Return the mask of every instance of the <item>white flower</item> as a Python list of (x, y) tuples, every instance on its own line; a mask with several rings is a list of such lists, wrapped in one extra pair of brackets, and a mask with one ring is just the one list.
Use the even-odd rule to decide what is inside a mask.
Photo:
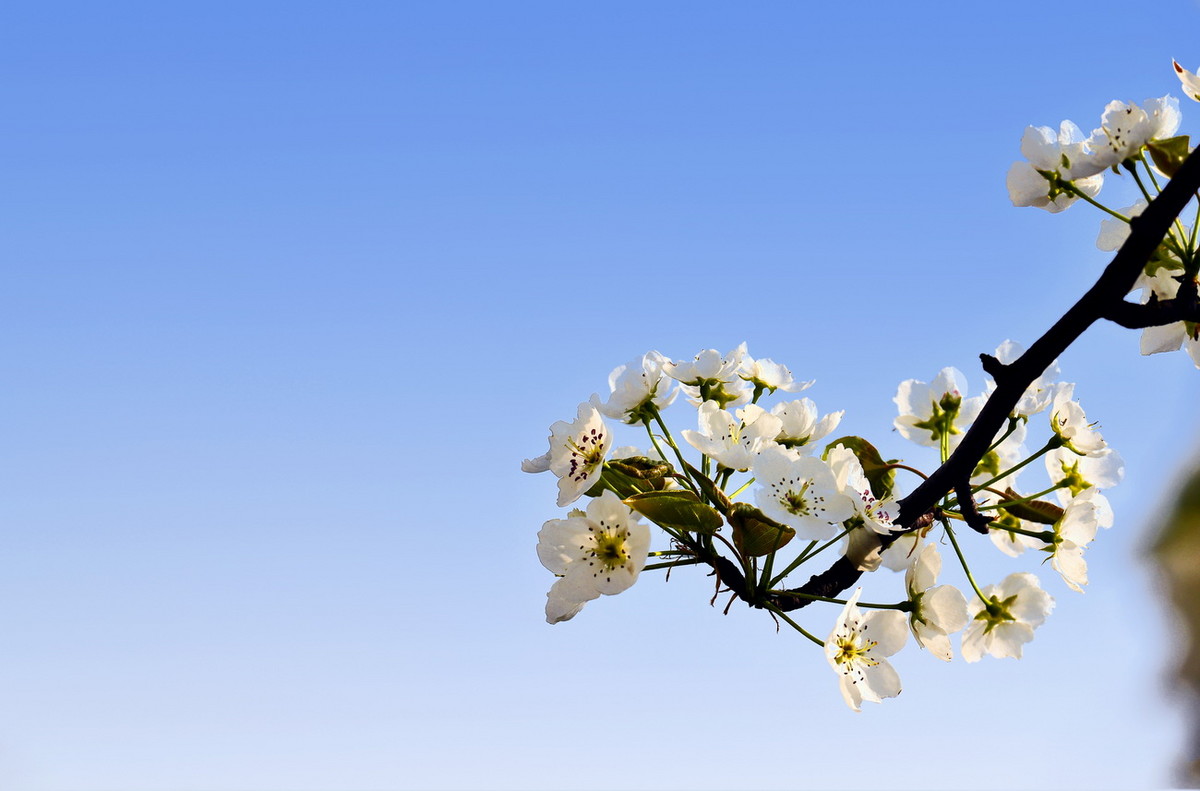
[(1067, 506), (1062, 516), (1054, 526), (1054, 540), (1052, 551), (1051, 565), (1062, 577), (1065, 583), (1075, 591), (1082, 593), (1082, 586), (1087, 584), (1087, 564), (1083, 557), (1084, 548), (1094, 539), (1098, 527), (1104, 522), (1108, 527), (1112, 522), (1112, 512), (1106, 498), (1095, 488), (1089, 488), (1075, 496)]
[(669, 361), (657, 351), (650, 351), (640, 358), (614, 369), (609, 376), (610, 398), (603, 404), (598, 404), (598, 397), (593, 396), (593, 402), (605, 416), (631, 424), (647, 423), (653, 410), (660, 410), (670, 405), (677, 395), (677, 390), (672, 389), (672, 380), (664, 373), (664, 365)]
[(633, 585), (646, 562), (650, 541), (650, 530), (612, 491), (607, 490), (589, 502), (586, 513), (576, 509), (569, 518), (548, 520), (539, 532), (538, 555), (543, 565), (561, 578), (550, 588), (546, 609), (547, 622), (552, 623), (568, 620), (578, 613), (584, 603), (603, 594), (610, 595), (622, 592)]
[(863, 590), (859, 587), (846, 604), (833, 630), (825, 642), (825, 654), (831, 666), (838, 675), (842, 694), (847, 704), (856, 711), (861, 711), (861, 702), (866, 701), (881, 703), (883, 698), (895, 697), (902, 691), (898, 674), (885, 658), (899, 651), (907, 640), (906, 619), (901, 612), (894, 610), (877, 610), (863, 616), (856, 605)]
[(1107, 105), (1101, 121), (1101, 127), (1094, 130), (1087, 143), (1092, 152), (1091, 161), (1101, 169), (1117, 165), (1140, 154), (1145, 145), (1152, 140), (1170, 137), (1177, 131), (1181, 118), (1177, 99), (1169, 95), (1158, 99), (1149, 99), (1141, 106), (1114, 100)]
[(775, 438), (776, 442), (798, 454), (811, 453), (817, 441), (829, 435), (839, 424), (845, 411), (830, 413), (819, 418), (816, 404), (809, 397), (796, 400), (778, 403), (771, 409), (771, 413), (779, 418), (782, 423), (780, 431)]
[(1099, 193), (1103, 183), (1102, 167), (1095, 167), (1090, 162), (1082, 132), (1073, 122), (1063, 120), (1057, 133), (1050, 127), (1027, 127), (1022, 139), (1021, 150), (1028, 162), (1014, 162), (1007, 175), (1007, 186), (1013, 206), (1034, 206), (1055, 213), (1067, 209), (1078, 197), (1063, 190), (1056, 180), (1072, 181), (1076, 188), (1091, 197)]
[(1196, 101), (1200, 101), (1200, 78), (1194, 73), (1183, 68), (1178, 62), (1173, 60), (1173, 66), (1176, 73), (1181, 82), (1184, 91), (1189, 97)]
[(550, 470), (559, 478), (558, 506), (563, 507), (573, 502), (591, 488), (601, 477), (606, 454), (612, 443), (612, 437), (595, 406), (589, 403), (581, 403), (578, 408), (578, 417), (574, 422), (557, 421), (552, 425), (549, 440), (550, 450), (543, 456), (522, 461), (522, 471), (534, 473)]
[(811, 540), (826, 540), (835, 536), (842, 522), (853, 515), (853, 506), (849, 498), (841, 492), (831, 470), (822, 459), (811, 457), (794, 457), (781, 447), (772, 445), (763, 448), (752, 466), (752, 472), (759, 486), (756, 492), (756, 500), (763, 513), (779, 522), (795, 529), (800, 537)]
[(867, 528), (881, 535), (886, 535), (890, 533), (899, 514), (899, 505), (895, 497), (889, 497), (885, 500), (879, 500), (874, 496), (857, 456), (850, 450), (839, 444), (828, 451), (828, 462), (839, 488), (850, 500), (854, 509), (854, 516), (860, 517)]
[(976, 596), (968, 601), (968, 612), (973, 617), (962, 638), (962, 655), (967, 662), (978, 662), (985, 653), (999, 658), (1008, 657), (1021, 658), (1023, 644), (1033, 640), (1035, 628), (1042, 624), (1054, 605), (1053, 597), (1040, 588), (1036, 576), (1023, 572), (1009, 574), (999, 585), (989, 585), (981, 591), (987, 599), (986, 605)]
[(944, 437), (950, 449), (956, 447), (963, 431), (974, 421), (983, 405), (983, 397), (965, 398), (966, 388), (963, 374), (955, 368), (947, 367), (929, 384), (913, 379), (902, 382), (893, 400), (899, 410), (899, 415), (894, 421), (894, 426), (906, 439), (926, 446), (939, 447)]
[(716, 401), (704, 401), (698, 411), (700, 431), (685, 430), (681, 433), (693, 447), (729, 469), (744, 470), (750, 467), (760, 449), (778, 433), (781, 423), (779, 419), (756, 405), (749, 405), (738, 411), (738, 420), (726, 410), (721, 409)]
[(1060, 448), (1051, 451), (1045, 455), (1045, 464), (1052, 483), (1065, 485), (1056, 491), (1056, 496), (1065, 507), (1074, 496), (1089, 488), (1107, 489), (1117, 485), (1123, 477), (1124, 467), (1122, 458), (1116, 451), (1111, 449), (1096, 455), (1080, 456), (1065, 448)]
[(1063, 447), (1083, 456), (1096, 456), (1101, 454), (1107, 446), (1102, 436), (1095, 428), (1096, 424), (1087, 422), (1086, 415), (1078, 401), (1073, 399), (1073, 384), (1059, 388), (1055, 396), (1051, 413), (1050, 424), (1053, 431), (1063, 442)]
[(953, 656), (949, 635), (962, 629), (969, 620), (965, 598), (961, 592), (949, 585), (933, 587), (941, 568), (941, 558), (934, 543), (929, 543), (923, 548), (915, 563), (906, 571), (905, 582), (909, 598), (915, 608), (910, 615), (910, 628), (918, 644), (927, 649), (936, 657), (949, 662)]
[(770, 393), (780, 390), (787, 392), (799, 392), (805, 390), (813, 384), (815, 380), (810, 380), (801, 382), (795, 381), (790, 370), (784, 366), (766, 358), (760, 359), (745, 358), (738, 372), (740, 378), (752, 384), (756, 390), (765, 390)]
[(667, 361), (662, 368), (666, 374), (682, 383), (685, 391), (696, 405), (708, 400), (716, 400), (721, 408), (749, 401), (750, 391), (737, 374), (747, 356), (747, 346), (744, 342), (724, 356), (712, 349), (701, 351), (691, 362)]

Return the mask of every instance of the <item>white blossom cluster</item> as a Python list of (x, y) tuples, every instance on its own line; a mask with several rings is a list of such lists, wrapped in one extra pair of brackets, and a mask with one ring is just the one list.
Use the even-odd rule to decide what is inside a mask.
[[(811, 399), (790, 397), (812, 385), (771, 360), (751, 358), (744, 343), (726, 354), (706, 349), (689, 360), (673, 360), (654, 350), (611, 372), (607, 399), (596, 395), (578, 407), (576, 420), (552, 424), (546, 454), (523, 462), (525, 472), (552, 472), (558, 480), (558, 505), (564, 508), (587, 496), (587, 507), (546, 522), (539, 534), (538, 558), (557, 577), (548, 594), (545, 616), (550, 624), (572, 619), (591, 599), (627, 590), (654, 558), (654, 568), (709, 562), (720, 553), (772, 595), (789, 595), (782, 578), (805, 562), (827, 566), (837, 551), (863, 573), (883, 568), (905, 572), (900, 602), (882, 605), (861, 603), (861, 587), (846, 600), (832, 599), (841, 609), (823, 646), (847, 704), (857, 711), (864, 700), (877, 702), (900, 693), (899, 675), (886, 659), (906, 645), (908, 635), (936, 658), (949, 662), (954, 654), (951, 636), (961, 632), (961, 655), (971, 663), (984, 656), (1017, 657), (1054, 605), (1033, 572), (1014, 572), (994, 586), (978, 587), (951, 531), (962, 510), (951, 495), (944, 500), (937, 525), (906, 531), (898, 525), (900, 491), (896, 471), (920, 472), (895, 460), (885, 463), (861, 437), (832, 438), (844, 412), (822, 413)], [(1012, 558), (1029, 549), (1042, 550), (1068, 586), (1080, 592), (1088, 582), (1084, 551), (1100, 527), (1112, 526), (1112, 514), (1100, 490), (1118, 482), (1123, 466), (1074, 397), (1074, 385), (1057, 381), (1057, 364), (1032, 383), (1009, 417), (1009, 424), (972, 477), (977, 506), (990, 515), (993, 544)], [(917, 445), (936, 448), (944, 462), (978, 415), (993, 383), (981, 395), (969, 396), (963, 373), (946, 367), (930, 382), (905, 380), (895, 393), (897, 432)], [(967, 586), (939, 585), (943, 546), (953, 541)], [(694, 426), (672, 436), (663, 413), (677, 402), (694, 410)], [(1048, 480), (1019, 495), (1019, 475), (1037, 458), (1043, 458)], [(644, 430), (650, 448), (615, 447), (613, 431)], [(1032, 454), (1026, 450), (1029, 429), (1040, 414), (1046, 443)], [(663, 529), (671, 548), (651, 553), (650, 525)], [(1020, 357), (1021, 348), (1007, 341), (995, 354), (1004, 363)], [(639, 479), (630, 464), (651, 472)], [(1054, 492), (1058, 503), (1041, 499)]]
[[(1182, 120), (1178, 100), (1170, 95), (1145, 100), (1142, 104), (1114, 100), (1106, 106), (1098, 126), (1087, 138), (1073, 121), (1063, 120), (1057, 132), (1049, 127), (1028, 126), (1021, 141), (1021, 152), (1026, 160), (1013, 163), (1006, 178), (1009, 195), (1014, 206), (1034, 206), (1057, 214), (1082, 199), (1110, 215), (1102, 223), (1097, 245), (1103, 251), (1116, 251), (1129, 235), (1130, 220), (1141, 213), (1160, 186), (1160, 178), (1173, 176), (1173, 169), (1190, 150), (1189, 137), (1177, 135)], [(1184, 282), (1196, 283), (1197, 236), (1195, 227), (1178, 221), (1132, 289), (1141, 292), (1141, 303), (1175, 298)], [(1200, 324), (1181, 321), (1143, 329), (1140, 353), (1147, 355), (1186, 349), (1196, 367), (1200, 368)], [(1117, 175), (1123, 170), (1133, 176), (1144, 198), (1117, 210), (1097, 201), (1107, 170)], [(1173, 67), (1187, 98), (1200, 102), (1200, 77), (1173, 61)]]
[[(544, 613), (551, 624), (572, 619), (588, 601), (629, 589), (643, 571), (700, 565), (715, 573), (717, 588), (785, 622), (822, 647), (846, 703), (853, 709), (900, 694), (901, 678), (889, 659), (912, 641), (939, 660), (952, 661), (956, 634), (962, 659), (975, 663), (985, 656), (1019, 658), (1055, 605), (1036, 573), (1046, 561), (1067, 588), (1082, 593), (1089, 580), (1085, 553), (1101, 529), (1113, 526), (1114, 515), (1102, 491), (1120, 482), (1124, 465), (1075, 397), (1075, 384), (1060, 381), (1056, 362), (1028, 385), (969, 477), (924, 515), (899, 520), (904, 496), (898, 477), (927, 475), (899, 459), (885, 460), (865, 438), (850, 435), (834, 438), (844, 412), (821, 412), (811, 398), (795, 396), (812, 386), (772, 359), (752, 358), (744, 343), (725, 354), (710, 348), (678, 361), (653, 350), (611, 372), (607, 396), (579, 404), (575, 420), (551, 425), (547, 452), (522, 464), (525, 472), (552, 472), (557, 479), (559, 507), (588, 503), (542, 525), (536, 552), (554, 577)], [(1111, 101), (1089, 136), (1072, 122), (1027, 129), (1020, 145), (1025, 160), (1013, 164), (1006, 180), (1012, 203), (1058, 213), (1081, 199), (1107, 212), (1096, 244), (1102, 251), (1118, 250), (1130, 234), (1130, 224), (1191, 153), (1188, 137), (1177, 135), (1181, 120), (1178, 99), (1166, 96), (1139, 103)], [(898, 385), (893, 425), (898, 434), (945, 464), (999, 388), (990, 380), (973, 396), (961, 371), (947, 366), (928, 382), (912, 379)], [(1199, 262), (1197, 225), (1177, 220), (1133, 286), (1144, 304), (1195, 294)], [(785, 581), (795, 571), (801, 580), (834, 568), (849, 569), (836, 584), (894, 579), (888, 575), (860, 577), (883, 568), (903, 573), (903, 585), (872, 603), (859, 586), (844, 599), (811, 594), (812, 585), (788, 586)], [(1200, 368), (1200, 325), (1182, 321), (1143, 330), (1141, 351), (1150, 354), (1185, 348)], [(980, 545), (1029, 567), (980, 586), (966, 556)], [(1117, 211), (1097, 201), (1107, 171), (1130, 174), (1144, 198)], [(840, 607), (824, 640), (788, 615), (817, 602)], [(673, 435), (663, 413), (678, 403), (695, 410), (688, 427)], [(1200, 78), (1175, 62), (1173, 66), (1187, 97), (1200, 102)], [(995, 349), (995, 362), (1006, 367), (1023, 360), (1023, 348), (1008, 340)], [(614, 432), (641, 429), (649, 445), (616, 447)], [(938, 584), (948, 547), (962, 583)], [(965, 524), (989, 535), (991, 542), (960, 542), (955, 530)], [(668, 538), (668, 548), (651, 552), (652, 525)]]

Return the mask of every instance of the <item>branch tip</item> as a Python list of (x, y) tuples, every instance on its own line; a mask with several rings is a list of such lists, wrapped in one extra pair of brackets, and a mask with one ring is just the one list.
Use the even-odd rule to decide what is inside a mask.
[(988, 374), (992, 376), (998, 383), (1004, 376), (1009, 367), (1002, 363), (995, 356), (984, 353), (979, 355), (983, 369)]

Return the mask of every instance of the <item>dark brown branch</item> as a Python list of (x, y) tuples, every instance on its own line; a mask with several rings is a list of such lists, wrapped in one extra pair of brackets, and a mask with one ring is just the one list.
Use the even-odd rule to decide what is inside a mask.
[(1186, 278), (1180, 285), (1178, 294), (1173, 298), (1159, 301), (1153, 294), (1149, 301), (1143, 304), (1132, 303), (1123, 300), (1109, 308), (1103, 317), (1123, 327), (1135, 329), (1166, 325), (1182, 321), (1200, 322), (1200, 301), (1197, 297), (1197, 285), (1194, 278)]
[[(904, 532), (929, 525), (939, 501), (961, 481), (967, 480), (1002, 428), (1028, 387), (1091, 325), (1102, 318), (1112, 320), (1123, 326), (1140, 327), (1172, 323), (1181, 319), (1197, 320), (1195, 283), (1182, 283), (1179, 298), (1158, 302), (1156, 306), (1127, 303), (1124, 299), (1168, 232), (1170, 226), (1200, 187), (1200, 150), (1192, 152), (1167, 185), (1142, 214), (1132, 219), (1129, 237), (1094, 285), (1043, 335), (1019, 358), (1006, 366), (990, 355), (980, 355), (984, 370), (995, 378), (996, 388), (952, 455), (910, 494), (902, 500), (898, 521)], [(833, 598), (856, 583), (863, 573), (843, 557), (794, 592)], [(784, 595), (771, 601), (777, 608), (789, 610), (805, 606), (810, 600)], [(969, 496), (959, 498), (965, 516), (973, 505)], [(899, 531), (882, 539), (885, 549), (899, 537)], [(731, 587), (730, 581), (722, 574), (722, 580)]]
[(977, 532), (986, 535), (991, 521), (978, 510), (971, 491), (970, 477), (963, 477), (956, 485), (954, 490), (957, 498), (959, 508), (968, 526)]

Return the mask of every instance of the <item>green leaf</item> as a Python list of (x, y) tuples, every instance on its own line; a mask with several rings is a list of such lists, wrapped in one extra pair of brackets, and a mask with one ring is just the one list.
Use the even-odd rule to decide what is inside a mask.
[(897, 460), (884, 461), (876, 448), (866, 440), (857, 436), (846, 436), (828, 443), (823, 458), (827, 459), (829, 450), (840, 444), (853, 452), (858, 459), (875, 497), (880, 500), (886, 499), (893, 491), (895, 479), (895, 470), (889, 467)]
[(701, 502), (694, 493), (684, 490), (652, 491), (635, 494), (624, 499), (625, 505), (659, 525), (684, 531), (706, 534), (712, 534), (722, 525), (723, 521), (720, 513)]
[(743, 555), (758, 557), (766, 556), (788, 544), (795, 536), (795, 530), (768, 518), (758, 509), (745, 503), (735, 503), (729, 515), (729, 520), (732, 527), (734, 544)]
[[(1001, 506), (1008, 512), (1019, 519), (1037, 523), (1053, 525), (1061, 519), (1064, 513), (1064, 509), (1050, 502), (1036, 500), (1020, 503), (1015, 503)], [(1021, 499), (1021, 495), (1009, 487), (1005, 492), (1006, 497), (1013, 500)]]
[(1189, 137), (1185, 135), (1157, 140), (1153, 140), (1148, 143), (1147, 147), (1154, 163), (1159, 170), (1169, 177), (1173, 177), (1189, 154)]

